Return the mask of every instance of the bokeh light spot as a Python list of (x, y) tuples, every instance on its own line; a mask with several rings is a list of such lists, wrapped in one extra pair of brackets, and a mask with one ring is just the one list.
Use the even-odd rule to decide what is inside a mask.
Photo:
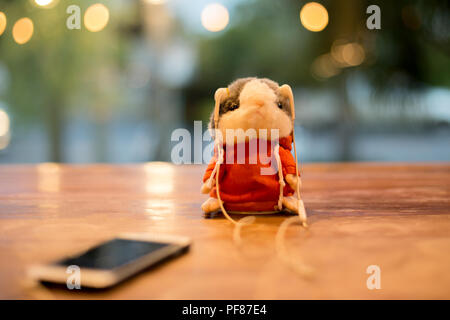
[(300, 12), (300, 19), (302, 24), (306, 29), (310, 31), (317, 32), (321, 31), (327, 26), (328, 22), (328, 12), (324, 6), (316, 2), (309, 2), (303, 6)]
[(321, 80), (329, 78), (334, 76), (340, 73), (342, 71), (339, 67), (334, 61), (331, 56), (331, 54), (323, 54), (315, 59), (311, 67), (311, 71), (313, 76), (318, 79)]
[(348, 43), (344, 40), (340, 39), (335, 41), (332, 46), (331, 50), (331, 54), (335, 62), (341, 67), (348, 67), (360, 65), (365, 59), (366, 54), (364, 48), (358, 43)]
[(7, 135), (9, 131), (10, 127), (10, 120), (8, 115), (4, 110), (0, 109), (0, 137)]
[(363, 49), (361, 45), (356, 43), (349, 43), (344, 46), (342, 50), (342, 57), (345, 62), (346, 63), (350, 66), (356, 66), (360, 64), (364, 61), (365, 55), (364, 49)]
[(61, 165), (54, 163), (42, 163), (37, 165), (38, 179), (38, 191), (46, 193), (56, 193), (60, 191), (61, 187)]
[(13, 37), (17, 44), (24, 44), (28, 42), (31, 38), (33, 34), (34, 30), (34, 26), (32, 21), (28, 18), (21, 18), (14, 24), (12, 32)]
[(0, 12), (0, 35), (2, 35), (6, 27), (7, 23), (6, 15), (2, 12)]
[(174, 191), (175, 171), (173, 164), (162, 162), (152, 162), (144, 164), (144, 170), (146, 174), (146, 191), (149, 193), (161, 195), (165, 195), (170, 193)]
[(46, 6), (50, 6), (48, 5), (52, 4), (53, 0), (35, 0), (35, 3), (39, 6), (45, 7)]
[(222, 5), (218, 3), (213, 3), (208, 5), (202, 10), (201, 17), (201, 21), (204, 28), (209, 31), (213, 32), (217, 32), (222, 30), (228, 25), (229, 21), (229, 14), (227, 8)]
[(86, 11), (84, 17), (84, 22), (85, 26), (89, 31), (94, 32), (98, 32), (104, 29), (107, 24), (109, 20), (109, 11), (107, 7), (102, 4), (97, 3), (89, 7)]

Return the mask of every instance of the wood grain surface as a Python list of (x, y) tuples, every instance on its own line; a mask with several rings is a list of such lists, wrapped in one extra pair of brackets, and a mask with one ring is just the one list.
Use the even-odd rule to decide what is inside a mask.
[[(204, 166), (175, 166), (163, 162), (126, 166), (100, 165), (79, 166), (47, 164), (32, 166), (0, 166), (0, 299), (47, 299), (304, 299), (328, 298), (335, 299), (367, 298), (372, 299), (426, 298), (450, 299), (450, 164), (382, 164), (378, 163), (316, 164), (302, 165), (303, 197), (309, 217), (309, 229), (305, 231), (295, 224), (288, 228), (285, 239), (287, 253), (295, 262), (299, 259), (315, 270), (312, 278), (306, 278), (296, 272), (277, 255), (275, 249), (275, 235), (286, 215), (260, 216), (252, 225), (241, 228), (242, 247), (233, 242), (233, 225), (219, 214), (208, 218), (201, 213), (200, 205), (207, 198), (199, 193)], [(94, 245), (121, 232), (141, 232), (190, 236), (194, 242), (190, 252), (155, 269), (141, 274), (110, 290), (102, 291), (71, 290), (31, 284), (24, 273), (29, 264), (51, 261)], [(381, 268), (381, 290), (369, 290), (366, 285), (368, 275), (366, 270), (372, 264)]]

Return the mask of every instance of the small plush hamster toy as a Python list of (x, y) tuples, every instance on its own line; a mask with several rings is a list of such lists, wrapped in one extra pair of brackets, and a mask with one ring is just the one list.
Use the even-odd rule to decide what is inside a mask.
[[(287, 85), (280, 86), (275, 82), (266, 78), (258, 78), (250, 77), (236, 80), (226, 88), (219, 88), (215, 94), (216, 107), (211, 117), (210, 128), (216, 142), (214, 155), (205, 172), (201, 192), (211, 196), (202, 205), (202, 210), (207, 214), (221, 209), (236, 213), (272, 213), (286, 210), (299, 213), (301, 220), (306, 221), (306, 214), (298, 190), (301, 183), (296, 161), (291, 153), (295, 114), (294, 102), (291, 88)], [(229, 132), (234, 133), (233, 139), (229, 139)], [(252, 146), (256, 142), (257, 147)]]

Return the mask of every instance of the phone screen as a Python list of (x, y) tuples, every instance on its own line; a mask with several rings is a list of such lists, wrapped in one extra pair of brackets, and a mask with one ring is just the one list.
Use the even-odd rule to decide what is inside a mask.
[(78, 256), (65, 259), (57, 262), (56, 264), (66, 266), (75, 265), (81, 268), (100, 269), (114, 269), (132, 262), (141, 257), (162, 249), (173, 244), (167, 243), (140, 241), (136, 240), (118, 239), (114, 239), (112, 240), (90, 249), (84, 253)]

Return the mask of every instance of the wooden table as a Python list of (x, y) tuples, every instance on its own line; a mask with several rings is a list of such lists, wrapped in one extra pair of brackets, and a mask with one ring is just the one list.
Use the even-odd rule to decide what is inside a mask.
[[(207, 219), (201, 214), (200, 205), (207, 198), (199, 193), (204, 166), (174, 166), (163, 162), (127, 166), (97, 165), (80, 166), (47, 164), (32, 166), (0, 166), (0, 298), (51, 298), (74, 299), (82, 298), (119, 299), (263, 299), (368, 298), (372, 299), (423, 298), (450, 299), (450, 164), (305, 164), (302, 168), (304, 201), (309, 215), (309, 231), (305, 231), (293, 224), (286, 232), (286, 247), (291, 258), (300, 258), (315, 270), (312, 279), (300, 275), (279, 258), (275, 250), (275, 235), (285, 215), (258, 217), (255, 224), (242, 228), (242, 248), (232, 241), (233, 225), (220, 215)], [(31, 285), (24, 275), (26, 267), (32, 263), (50, 261), (67, 254), (79, 251), (122, 232), (141, 232), (184, 235), (193, 238), (193, 245), (189, 253), (154, 270), (140, 275), (111, 290), (90, 292)], [(381, 271), (381, 289), (368, 290), (366, 283), (368, 276), (366, 270), (369, 265), (378, 265)]]

